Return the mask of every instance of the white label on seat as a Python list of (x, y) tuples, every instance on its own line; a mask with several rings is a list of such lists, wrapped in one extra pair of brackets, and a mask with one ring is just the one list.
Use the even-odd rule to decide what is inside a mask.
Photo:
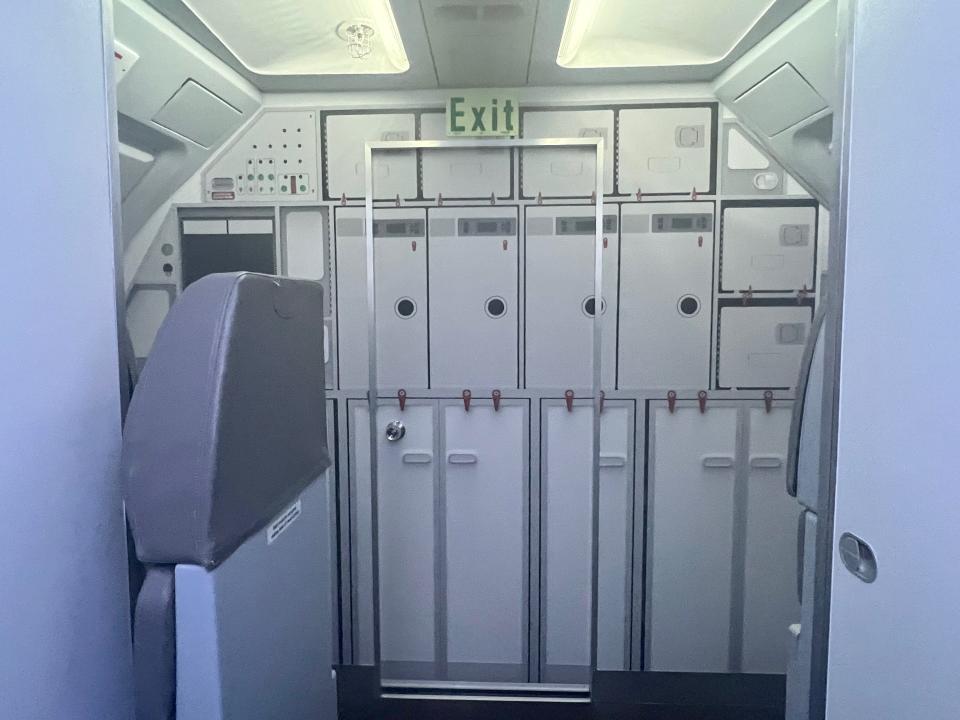
[(298, 499), (296, 502), (284, 511), (273, 520), (268, 527), (267, 532), (267, 541), (268, 545), (272, 544), (282, 533), (292, 525), (301, 514), (302, 510), (302, 501)]

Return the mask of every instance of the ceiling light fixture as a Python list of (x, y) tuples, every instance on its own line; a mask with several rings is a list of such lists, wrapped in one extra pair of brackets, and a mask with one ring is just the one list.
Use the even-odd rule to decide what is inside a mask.
[(789, 8), (802, 4), (801, 0), (670, 0), (570, 0), (556, 62), (564, 68), (618, 68), (708, 65), (725, 59), (758, 23), (777, 7)]
[(338, 37), (346, 43), (350, 56), (356, 59), (365, 59), (372, 53), (372, 39), (376, 32), (369, 22), (361, 19), (352, 21), (345, 21), (339, 24), (336, 31)]
[(275, 76), (378, 74), (394, 74), (406, 72), (410, 67), (390, 0), (181, 0), (244, 66), (253, 73)]

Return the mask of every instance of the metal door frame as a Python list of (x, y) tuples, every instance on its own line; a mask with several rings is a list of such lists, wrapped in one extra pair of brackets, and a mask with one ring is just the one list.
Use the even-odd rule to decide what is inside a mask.
[[(401, 150), (448, 149), (580, 148), (587, 150), (593, 148), (595, 155), (596, 188), (594, 192), (595, 217), (594, 296), (602, 298), (603, 276), (603, 253), (604, 141), (602, 137), (590, 138), (524, 139), (520, 138), (488, 139), (390, 141), (367, 141), (364, 148), (366, 269), (368, 325), (368, 384), (367, 393), (369, 413), (371, 520), (371, 548), (374, 663), (379, 677), (381, 664), (380, 631), (377, 434), (377, 412), (379, 405), (377, 378), (376, 288), (375, 284), (374, 205), (373, 157), (375, 153)], [(592, 433), (591, 632), (590, 668), (593, 672), (597, 666), (599, 490), (599, 463), (601, 392), (602, 313), (593, 313), (593, 341), (592, 398), (594, 407)]]

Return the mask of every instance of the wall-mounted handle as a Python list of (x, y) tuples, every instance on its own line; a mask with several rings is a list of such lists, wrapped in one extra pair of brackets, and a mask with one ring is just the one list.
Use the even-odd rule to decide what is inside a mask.
[(784, 459), (780, 456), (776, 455), (756, 455), (750, 457), (749, 463), (751, 468), (762, 469), (777, 469), (783, 467), (784, 463)]
[(731, 468), (734, 464), (734, 457), (729, 455), (706, 455), (702, 457), (703, 468)]
[(478, 454), (474, 451), (453, 451), (447, 454), (447, 463), (454, 464), (476, 464), (478, 461)]
[(627, 462), (627, 457), (623, 454), (607, 454), (601, 453), (599, 459), (599, 465), (601, 468), (608, 467), (624, 467)]
[(430, 464), (433, 459), (432, 453), (427, 451), (409, 451), (403, 453), (401, 457), (403, 463), (408, 464)]
[(839, 553), (842, 561), (847, 570), (856, 577), (866, 583), (873, 583), (877, 576), (877, 559), (871, 547), (863, 540), (851, 533), (847, 532), (841, 536), (839, 543)]

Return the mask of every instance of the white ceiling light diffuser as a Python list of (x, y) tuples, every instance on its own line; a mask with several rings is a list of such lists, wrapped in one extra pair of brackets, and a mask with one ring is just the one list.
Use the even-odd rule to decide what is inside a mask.
[(406, 72), (410, 66), (389, 0), (182, 0), (185, 4), (250, 72), (264, 75), (393, 74)]
[(565, 68), (601, 68), (654, 67), (710, 64), (724, 59), (779, 0), (571, 0), (556, 63)]

